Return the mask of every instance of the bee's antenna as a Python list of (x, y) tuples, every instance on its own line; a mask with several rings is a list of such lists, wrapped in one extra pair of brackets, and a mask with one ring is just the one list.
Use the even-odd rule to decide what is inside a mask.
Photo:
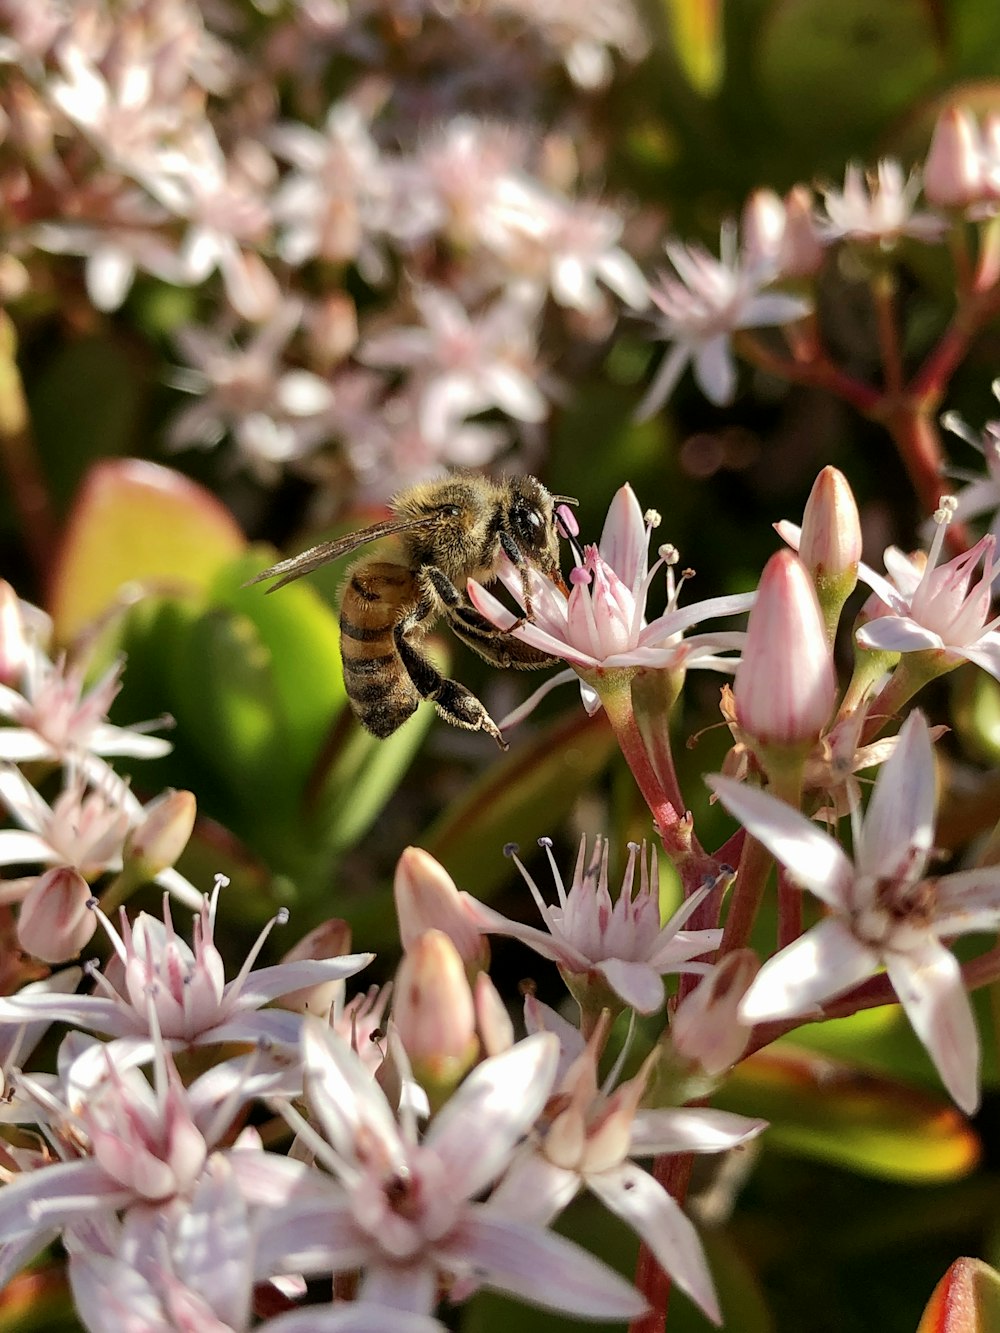
[(579, 501), (577, 498), (563, 495), (552, 495), (551, 498), (554, 505), (563, 504), (568, 504), (574, 506), (579, 506)]

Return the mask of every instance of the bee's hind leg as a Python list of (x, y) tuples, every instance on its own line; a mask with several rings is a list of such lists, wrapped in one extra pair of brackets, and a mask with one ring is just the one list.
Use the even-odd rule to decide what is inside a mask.
[(393, 632), (395, 645), (405, 668), (414, 686), (420, 695), (434, 704), (440, 715), (448, 722), (463, 729), (484, 731), (492, 737), (503, 751), (509, 748), (499, 729), (480, 700), (463, 685), (441, 674), (429, 659), (413, 644), (408, 636), (435, 612), (436, 608), (426, 603), (422, 603), (400, 620)]

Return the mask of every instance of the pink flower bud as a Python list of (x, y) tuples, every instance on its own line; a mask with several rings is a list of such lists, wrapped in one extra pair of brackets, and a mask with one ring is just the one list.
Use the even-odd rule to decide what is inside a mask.
[(125, 861), (139, 861), (148, 877), (153, 878), (162, 871), (174, 866), (190, 839), (196, 815), (196, 799), (190, 791), (168, 789), (145, 807), (143, 821), (130, 835), (125, 844)]
[(476, 977), (473, 988), (474, 1003), (477, 1017), (477, 1027), (484, 1052), (488, 1056), (498, 1055), (513, 1046), (515, 1037), (513, 1023), (502, 999), (487, 972), (481, 970)]
[(9, 583), (0, 579), (0, 683), (17, 688), (20, 684), (22, 676), (30, 655), (30, 643), (26, 631), (18, 597)]
[(792, 188), (785, 197), (785, 229), (783, 245), (782, 268), (785, 275), (792, 278), (810, 277), (817, 273), (824, 261), (824, 246), (817, 227), (811, 191), (805, 186), (800, 184)]
[(856, 502), (846, 477), (836, 468), (827, 465), (819, 474), (809, 496), (804, 512), (799, 557), (815, 579), (856, 573), (862, 550), (861, 526)]
[(394, 882), (394, 893), (401, 941), (406, 951), (424, 933), (432, 929), (441, 931), (448, 935), (466, 966), (472, 968), (485, 966), (488, 955), (487, 941), (475, 924), (452, 878), (434, 858), (420, 848), (408, 847), (402, 853), (397, 864)]
[[(318, 925), (299, 941), (283, 956), (281, 963), (285, 964), (308, 960), (322, 960), (339, 957), (350, 952), (352, 936), (350, 925), (342, 919), (332, 918)], [(338, 994), (344, 993), (344, 980), (332, 980), (297, 990), (282, 996), (277, 1002), (283, 1008), (327, 1018)]]
[(90, 886), (76, 870), (65, 865), (50, 870), (35, 880), (22, 903), (18, 919), (18, 939), (22, 949), (48, 963), (61, 963), (76, 957), (92, 937), (97, 925), (97, 914), (87, 906), (92, 896)]
[(979, 129), (969, 108), (949, 105), (943, 112), (936, 123), (923, 172), (924, 193), (929, 203), (936, 207), (962, 209), (985, 198), (986, 175)]
[(749, 737), (765, 746), (795, 747), (817, 741), (833, 710), (836, 692), (834, 665), (817, 596), (806, 568), (794, 553), (786, 550), (773, 554), (762, 574), (755, 605), (750, 613), (747, 636), (733, 685), (738, 724)]
[(751, 950), (735, 950), (724, 957), (680, 1003), (670, 1026), (670, 1042), (676, 1053), (711, 1077), (722, 1075), (739, 1060), (748, 1044), (752, 1028), (739, 1022), (737, 1015), (739, 1005), (759, 969), (758, 960)]
[(426, 1088), (452, 1089), (472, 1064), (478, 1052), (474, 1003), (463, 962), (449, 936), (438, 930), (429, 930), (412, 944), (405, 954), (398, 970), (394, 991), (393, 1020), (417, 1078)]
[(741, 215), (740, 230), (744, 258), (751, 265), (761, 264), (778, 266), (780, 262), (785, 231), (785, 208), (780, 198), (774, 191), (762, 188), (753, 191), (746, 201)]

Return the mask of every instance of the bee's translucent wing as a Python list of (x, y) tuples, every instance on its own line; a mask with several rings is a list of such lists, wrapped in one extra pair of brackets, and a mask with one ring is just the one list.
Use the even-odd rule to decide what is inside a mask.
[(326, 564), (352, 552), (367, 543), (399, 533), (432, 526), (439, 521), (440, 514), (432, 513), (418, 518), (390, 519), (332, 541), (321, 543), (297, 555), (279, 562), (251, 578), (242, 586), (247, 587), (274, 577), (279, 580), (265, 591), (270, 593)]

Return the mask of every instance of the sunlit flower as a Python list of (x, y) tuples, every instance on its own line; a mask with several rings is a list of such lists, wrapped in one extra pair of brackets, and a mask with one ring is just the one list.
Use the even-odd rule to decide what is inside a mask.
[(270, 1218), (261, 1242), (262, 1259), (270, 1269), (310, 1275), (361, 1269), (359, 1296), (417, 1314), (430, 1314), (437, 1304), (440, 1279), (475, 1277), (478, 1281), (564, 1313), (582, 1313), (591, 1318), (632, 1318), (644, 1311), (644, 1301), (627, 1282), (573, 1244), (537, 1225), (508, 1220), (476, 1200), (505, 1170), (519, 1141), (542, 1112), (556, 1071), (558, 1043), (550, 1034), (539, 1034), (478, 1065), (434, 1118), (423, 1140), (418, 1140), (414, 1117), (405, 1113), (399, 1125), (384, 1094), (347, 1044), (313, 1021), (304, 1030), (307, 1099), (324, 1138), (289, 1106), (283, 1111), (319, 1164), (331, 1174), (312, 1171), (298, 1198)]
[[(608, 1031), (602, 1024), (586, 1045), (577, 1031), (560, 1022), (556, 1027), (564, 1044), (563, 1061), (572, 1060), (559, 1077), (550, 1106), (551, 1114), (522, 1149), (487, 1206), (503, 1215), (545, 1224), (562, 1212), (580, 1190), (585, 1188), (638, 1233), (671, 1278), (714, 1323), (722, 1320), (712, 1280), (696, 1231), (667, 1190), (630, 1158), (671, 1153), (722, 1152), (748, 1142), (766, 1129), (766, 1122), (711, 1109), (675, 1108), (639, 1109), (657, 1056), (654, 1052), (634, 1078), (616, 1084), (619, 1071), (615, 1068), (601, 1087), (596, 1065)], [(554, 1014), (535, 1001), (526, 1008), (530, 1028), (547, 1027)]]
[[(678, 557), (673, 547), (661, 547), (652, 569), (648, 567), (649, 540), (658, 516), (650, 512), (645, 519), (630, 485), (615, 493), (598, 546), (586, 546), (582, 560), (570, 575), (570, 593), (533, 571), (528, 571), (532, 619), (516, 618), (494, 595), (472, 579), (467, 588), (472, 604), (495, 625), (550, 656), (567, 661), (583, 678), (583, 701), (589, 713), (602, 707), (593, 682), (606, 674), (644, 668), (678, 672), (697, 667), (732, 672), (737, 660), (719, 654), (742, 647), (745, 636), (739, 632), (720, 632), (683, 637), (685, 631), (703, 619), (745, 612), (753, 604), (754, 593), (713, 598), (681, 608), (677, 603), (685, 579), (676, 580), (672, 571)], [(668, 597), (666, 612), (647, 623), (645, 602), (660, 570), (665, 570)], [(499, 577), (522, 607), (527, 603), (520, 573), (510, 564), (501, 565)], [(573, 671), (552, 678), (506, 722), (523, 717), (550, 688), (573, 678)]]
[[(957, 494), (954, 512), (954, 521), (963, 523), (987, 514), (990, 519), (990, 530), (994, 536), (1000, 536), (1000, 420), (986, 421), (981, 435), (974, 432), (955, 411), (942, 415), (942, 424), (984, 456), (987, 472), (986, 477), (970, 477), (968, 485)], [(993, 395), (1000, 400), (1000, 378), (992, 383)]]
[(827, 215), (820, 223), (821, 229), (830, 239), (847, 239), (889, 247), (903, 237), (932, 242), (940, 239), (948, 225), (936, 214), (915, 209), (921, 186), (920, 176), (915, 172), (906, 177), (900, 164), (892, 159), (881, 159), (875, 173), (866, 174), (857, 163), (847, 166), (843, 191), (828, 187), (822, 191)]
[(130, 728), (109, 724), (106, 715), (119, 690), (123, 663), (116, 661), (88, 691), (84, 688), (85, 667), (62, 660), (53, 664), (39, 652), (29, 655), (20, 691), (0, 683), (0, 715), (14, 724), (0, 729), (0, 759), (21, 763), (39, 759), (67, 761), (73, 759), (85, 764), (87, 755), (156, 758), (168, 753), (172, 747), (166, 740), (142, 734), (138, 726)]
[(731, 334), (742, 329), (790, 324), (808, 313), (811, 305), (802, 297), (764, 290), (773, 275), (754, 264), (748, 265), (738, 252), (735, 229), (730, 226), (722, 229), (720, 260), (699, 246), (670, 242), (665, 246), (676, 276), (662, 271), (650, 288), (651, 300), (661, 313), (657, 321), (657, 336), (671, 345), (636, 414), (641, 420), (652, 416), (668, 398), (690, 362), (698, 386), (714, 404), (730, 403), (736, 387), (736, 373), (731, 347)]
[(195, 919), (193, 949), (175, 934), (168, 899), (164, 896), (162, 922), (142, 911), (132, 924), (122, 911), (120, 934), (101, 912), (100, 917), (116, 955), (121, 979), (118, 989), (101, 972), (92, 971), (98, 994), (59, 996), (23, 992), (0, 1000), (0, 1025), (45, 1017), (114, 1037), (112, 1054), (118, 1066), (148, 1061), (159, 1041), (173, 1050), (230, 1042), (261, 1043), (297, 1050), (303, 1015), (284, 1008), (263, 1008), (274, 1000), (309, 985), (342, 980), (358, 972), (371, 961), (373, 954), (352, 954), (326, 959), (305, 959), (252, 970), (272, 926), (287, 921), (287, 911), (281, 912), (266, 925), (235, 977), (226, 983), (224, 961), (213, 939), (220, 891), (226, 882), (220, 875), (210, 898), (203, 898)]
[[(555, 960), (570, 990), (588, 1011), (599, 1010), (611, 1001), (628, 1006), (643, 1014), (661, 1009), (665, 996), (663, 978), (664, 974), (707, 972), (709, 964), (692, 961), (717, 948), (721, 938), (720, 930), (685, 931), (682, 927), (713, 886), (708, 885), (689, 897), (680, 910), (661, 926), (657, 855), (632, 843), (618, 898), (612, 899), (608, 882), (608, 844), (598, 837), (590, 856), (583, 838), (569, 890), (565, 887), (551, 850), (550, 839), (542, 839), (556, 884), (557, 904), (549, 905), (516, 854), (514, 859), (529, 888), (548, 929), (541, 930), (509, 919), (467, 895), (470, 913), (483, 931), (517, 938), (544, 957)], [(640, 883), (635, 884), (637, 863)]]
[[(1000, 680), (1000, 618), (990, 617), (993, 594), (995, 538), (988, 534), (967, 551), (942, 564), (938, 564), (946, 529), (955, 505), (946, 497), (935, 517), (937, 528), (926, 559), (909, 557), (891, 546), (885, 553), (887, 579), (862, 566), (861, 576), (889, 611), (866, 622), (857, 633), (857, 640), (863, 647), (901, 653), (933, 652), (944, 670), (969, 660)], [(981, 575), (975, 573), (981, 560), (983, 564)]]
[(363, 340), (358, 355), (369, 366), (410, 368), (420, 392), (420, 426), (431, 441), (442, 441), (468, 417), (495, 407), (517, 420), (536, 424), (548, 414), (548, 404), (539, 387), (535, 345), (535, 325), (539, 304), (537, 294), (526, 288), (511, 289), (478, 314), (471, 314), (452, 293), (444, 289), (425, 288), (416, 292), (413, 299), (424, 324), (370, 335)]
[(881, 768), (865, 818), (855, 817), (853, 862), (837, 841), (802, 814), (767, 793), (717, 776), (708, 780), (722, 802), (786, 867), (791, 878), (822, 900), (830, 915), (765, 963), (741, 1005), (742, 1020), (752, 1022), (811, 1015), (816, 1007), (885, 969), (898, 998), (954, 1100), (970, 1114), (979, 1102), (979, 1040), (958, 962), (942, 942), (966, 933), (995, 931), (1000, 920), (1000, 868), (993, 866), (941, 876), (926, 876), (933, 844), (935, 780), (931, 738), (922, 713), (913, 712), (902, 729), (896, 749)]

